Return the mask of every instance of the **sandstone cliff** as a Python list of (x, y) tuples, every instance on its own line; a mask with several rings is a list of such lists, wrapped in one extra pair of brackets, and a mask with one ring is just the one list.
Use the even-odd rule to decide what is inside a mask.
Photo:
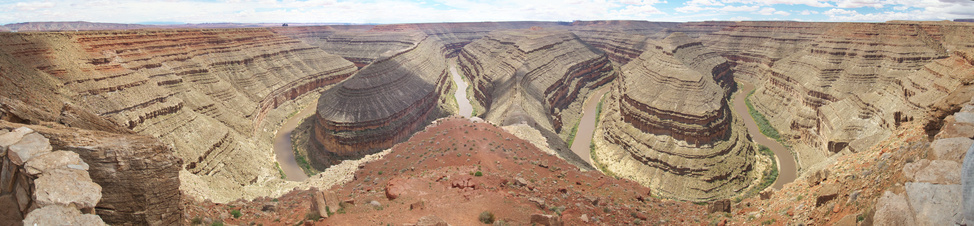
[(138, 133), (155, 137), (174, 148), (177, 156), (185, 160), (186, 179), (194, 181), (197, 195), (225, 200), (241, 195), (235, 191), (242, 186), (255, 185), (280, 178), (271, 158), (270, 139), (264, 139), (287, 113), (275, 111), (281, 105), (293, 105), (291, 101), (350, 76), (356, 70), (352, 63), (299, 41), (275, 34), (265, 29), (216, 29), (209, 30), (110, 31), (67, 33), (6, 33), (1, 35), (0, 54), (3, 59), (0, 73), (8, 82), (0, 83), (3, 118), (24, 122), (54, 122), (82, 128), (123, 133)]
[(453, 85), (449, 74), (446, 60), (442, 54), (443, 45), (437, 38), (423, 35), (422, 33), (413, 33), (416, 41), (405, 48), (386, 53), (345, 81), (322, 93), (318, 103), (313, 136), (312, 148), (309, 155), (319, 167), (335, 164), (336, 156), (340, 159), (358, 157), (385, 149), (405, 140), (432, 120), (447, 115), (445, 104), (449, 100), (446, 95)]
[(675, 33), (660, 42), (649, 40), (644, 52), (636, 59), (622, 67), (622, 72), (603, 108), (604, 112), (594, 139), (595, 148), (593, 159), (604, 171), (637, 181), (653, 189), (654, 193), (664, 197), (697, 201), (724, 198), (739, 194), (759, 176), (755, 167), (756, 155), (743, 125), (730, 111), (727, 98), (728, 93), (717, 82), (732, 73), (725, 59), (708, 50), (700, 43), (680, 33)]
[[(901, 123), (924, 117), (929, 104), (937, 101), (964, 81), (963, 69), (955, 70), (942, 66), (948, 62), (930, 64), (935, 60), (947, 58), (950, 54), (947, 49), (970, 45), (969, 38), (958, 34), (970, 31), (971, 27), (964, 25), (956, 25), (895, 23), (873, 24), (844, 23), (840, 24), (829, 24), (826, 31), (816, 37), (800, 50), (776, 60), (771, 56), (765, 65), (769, 68), (762, 76), (759, 70), (753, 70), (755, 80), (765, 79), (752, 98), (756, 108), (769, 117), (771, 124), (793, 143), (799, 157), (800, 164), (805, 167), (820, 161), (832, 153), (840, 151), (854, 141), (874, 143), (880, 140)], [(739, 56), (748, 54), (732, 50), (724, 54)]]
[(586, 45), (574, 34), (561, 30), (499, 30), (464, 47), (459, 56), (459, 68), (472, 82), (475, 104), (487, 110), (479, 114), (486, 120), (504, 125), (519, 124), (527, 124), (537, 129), (548, 138), (550, 147), (560, 152), (561, 157), (584, 168), (588, 168), (574, 153), (570, 152), (564, 143), (581, 116), (581, 105), (585, 98), (593, 89), (612, 81), (616, 74), (607, 56), (599, 51)]

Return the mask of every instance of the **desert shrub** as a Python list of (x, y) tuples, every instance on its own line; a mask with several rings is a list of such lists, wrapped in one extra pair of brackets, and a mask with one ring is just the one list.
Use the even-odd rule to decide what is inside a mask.
[(234, 218), (238, 218), (243, 214), (238, 210), (231, 210), (230, 213)]
[(494, 222), (495, 218), (494, 214), (488, 211), (483, 211), (479, 216), (479, 221), (480, 221), (486, 224), (490, 224)]

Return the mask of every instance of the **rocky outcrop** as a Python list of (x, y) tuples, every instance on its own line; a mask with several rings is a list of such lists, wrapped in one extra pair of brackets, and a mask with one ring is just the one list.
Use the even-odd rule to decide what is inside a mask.
[(435, 38), (420, 34), (419, 39), (408, 47), (385, 55), (355, 74), (349, 79), (322, 93), (318, 103), (313, 136), (314, 142), (310, 155), (315, 162), (326, 165), (335, 164), (330, 161), (328, 156), (358, 157), (385, 149), (408, 138), (434, 119), (446, 115), (445, 104), (447, 100), (446, 95), (452, 85), (447, 69), (446, 59), (442, 55), (442, 43)]
[(409, 48), (426, 37), (423, 33), (416, 31), (386, 32), (372, 32), (357, 30), (335, 31), (331, 31), (331, 29), (317, 29), (311, 30), (307, 32), (296, 32), (288, 36), (299, 38), (306, 43), (318, 47), (326, 52), (342, 56), (345, 59), (354, 63), (356, 67), (361, 68), (372, 63), (380, 58), (390, 56), (404, 49)]
[(69, 224), (106, 225), (100, 218), (94, 215), (96, 205), (102, 196), (102, 188), (89, 177), (89, 167), (76, 153), (64, 151), (54, 151), (48, 139), (28, 127), (20, 127), (9, 131), (5, 129), (0, 130), (0, 190), (0, 208), (4, 208), (4, 214), (0, 215), (0, 223), (7, 225), (18, 225), (22, 222), (27, 225), (42, 224)]
[(707, 49), (700, 43), (680, 33), (675, 33), (661, 42), (649, 41), (642, 55), (624, 66), (619, 79), (611, 91), (594, 139), (596, 149), (592, 159), (616, 175), (635, 180), (651, 188), (655, 194), (676, 199), (700, 201), (731, 197), (746, 188), (759, 176), (754, 173), (755, 151), (747, 137), (743, 123), (732, 114), (728, 105), (727, 92), (718, 82), (732, 75), (726, 60)]
[[(48, 147), (43, 149), (56, 151), (34, 157), (25, 164), (24, 175), (42, 175), (46, 172), (61, 172), (65, 170), (87, 170), (85, 174), (60, 173), (58, 178), (71, 175), (78, 178), (90, 178), (98, 187), (97, 197), (78, 198), (88, 204), (74, 204), (78, 209), (94, 207), (94, 212), (111, 225), (121, 223), (162, 225), (175, 224), (179, 220), (182, 210), (180, 203), (179, 179), (178, 174), (182, 162), (171, 148), (154, 138), (142, 135), (126, 134), (118, 134), (65, 127), (60, 125), (47, 124), (43, 126), (33, 125), (26, 127), (50, 141)], [(47, 194), (46, 198), (34, 201), (40, 205), (46, 202), (40, 200), (51, 200), (56, 203), (71, 200), (59, 197), (70, 193), (72, 197), (84, 197), (91, 194), (93, 189), (85, 190), (85, 186), (75, 186), (62, 180), (55, 180), (48, 182), (39, 179), (34, 181), (35, 185), (48, 183), (68, 188), (68, 190), (53, 191), (39, 194)], [(0, 130), (5, 129), (15, 131), (23, 125), (0, 121)]]
[(475, 104), (487, 109), (481, 115), (484, 119), (504, 125), (519, 124), (527, 124), (541, 131), (548, 139), (550, 148), (564, 151), (560, 156), (574, 163), (578, 156), (568, 151), (564, 141), (581, 117), (582, 103), (592, 90), (613, 80), (616, 74), (607, 56), (599, 51), (588, 47), (576, 36), (570, 32), (559, 30), (499, 30), (463, 48), (459, 57), (459, 68), (472, 82)]
[(352, 63), (297, 40), (276, 34), (266, 29), (197, 29), (193, 30), (163, 30), (101, 31), (66, 33), (0, 33), (0, 76), (8, 82), (0, 83), (0, 112), (5, 112), (3, 117), (26, 123), (54, 122), (75, 127), (119, 133), (137, 133), (155, 137), (174, 148), (178, 157), (186, 160), (185, 169), (196, 184), (218, 188), (203, 192), (206, 196), (244, 186), (261, 183), (279, 178), (270, 153), (270, 139), (253, 139), (271, 131), (267, 131), (268, 124), (278, 123), (286, 114), (274, 110), (308, 94), (317, 94), (320, 89), (349, 77), (356, 69)]
[(970, 98), (968, 102), (962, 106), (961, 110), (950, 117), (944, 127), (931, 144), (932, 150), (929, 149), (928, 158), (906, 164), (902, 169), (903, 174), (907, 181), (905, 185), (905, 191), (900, 194), (896, 194), (891, 191), (886, 191), (883, 198), (879, 199), (875, 205), (878, 207), (875, 218), (877, 223), (900, 223), (910, 225), (957, 225), (964, 224), (966, 215), (970, 210), (965, 209), (970, 196), (969, 181), (963, 181), (970, 175), (964, 171), (971, 167), (962, 164), (970, 162), (970, 153), (974, 148), (974, 134), (958, 134), (954, 128), (974, 125), (974, 98)]

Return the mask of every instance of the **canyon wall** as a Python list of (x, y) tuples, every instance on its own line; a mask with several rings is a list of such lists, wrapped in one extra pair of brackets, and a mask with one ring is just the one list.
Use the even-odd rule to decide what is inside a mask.
[(0, 84), (2, 118), (26, 123), (53, 122), (80, 128), (120, 133), (137, 133), (151, 136), (172, 147), (184, 162), (184, 179), (193, 182), (183, 184), (195, 195), (225, 200), (240, 196), (242, 187), (279, 180), (280, 176), (273, 162), (270, 139), (262, 139), (275, 128), (267, 125), (278, 123), (288, 113), (274, 112), (277, 108), (307, 94), (317, 94), (322, 88), (345, 79), (357, 69), (352, 63), (297, 40), (275, 34), (266, 29), (188, 29), (184, 30), (158, 30), (102, 31), (67, 33), (1, 33), (0, 59), (0, 75), (7, 81)]
[[(759, 43), (762, 47), (745, 50), (728, 41), (711, 42), (715, 48), (723, 49), (722, 54), (743, 63), (751, 80), (760, 84), (752, 100), (757, 110), (763, 113), (796, 150), (802, 167), (815, 163), (855, 142), (865, 148), (881, 140), (903, 122), (926, 117), (929, 105), (936, 102), (964, 81), (962, 73), (943, 66), (951, 63), (938, 61), (951, 55), (963, 54), (963, 49), (972, 45), (970, 34), (974, 34), (971, 26), (954, 23), (846, 23), (824, 24), (789, 23), (783, 28), (771, 22), (755, 22), (733, 30), (761, 30), (750, 35), (764, 38), (753, 38), (748, 42)], [(769, 38), (776, 40), (791, 36), (787, 41), (761, 42), (756, 40)], [(714, 35), (734, 34), (729, 28)], [(802, 32), (789, 31), (788, 27), (797, 27)], [(768, 45), (762, 43), (786, 43), (786, 45)], [(958, 48), (962, 51), (947, 51)]]
[(586, 45), (575, 35), (565, 30), (498, 30), (466, 46), (459, 54), (459, 68), (472, 83), (475, 103), (487, 110), (478, 114), (488, 120), (503, 125), (526, 124), (538, 130), (547, 137), (550, 147), (559, 152), (562, 157), (574, 164), (578, 157), (569, 151), (565, 141), (581, 117), (582, 103), (592, 90), (613, 80), (616, 74), (607, 56), (599, 51)]
[(603, 107), (603, 113), (593, 140), (595, 145), (592, 158), (604, 171), (639, 182), (651, 188), (656, 195), (683, 200), (701, 201), (725, 198), (737, 195), (750, 186), (759, 175), (755, 165), (756, 158), (754, 148), (741, 121), (732, 114), (727, 99), (732, 83), (721, 82), (732, 76), (731, 68), (726, 60), (683, 33), (674, 33), (660, 42), (649, 40), (644, 52), (640, 56), (621, 68), (621, 73)]
[(443, 43), (435, 37), (426, 36), (421, 33), (408, 33), (417, 37), (416, 41), (406, 48), (386, 53), (345, 81), (322, 93), (318, 103), (314, 126), (312, 148), (309, 155), (318, 167), (336, 164), (339, 159), (358, 157), (388, 148), (408, 138), (434, 119), (447, 115), (449, 111), (446, 107), (449, 93), (453, 85), (443, 53)]

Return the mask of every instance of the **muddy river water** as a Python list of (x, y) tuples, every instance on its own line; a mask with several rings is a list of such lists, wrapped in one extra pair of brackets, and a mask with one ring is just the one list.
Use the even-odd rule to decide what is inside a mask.
[(317, 99), (299, 112), (293, 116), (288, 118), (278, 131), (273, 140), (274, 142), (274, 150), (277, 161), (287, 177), (287, 180), (292, 181), (302, 181), (308, 178), (306, 175), (296, 162), (292, 147), (291, 138), (291, 134), (295, 128), (299, 125), (302, 120), (314, 114), (317, 104)]
[(739, 91), (735, 94), (733, 110), (744, 119), (749, 134), (756, 143), (769, 147), (775, 154), (777, 162), (779, 175), (773, 186), (775, 189), (781, 189), (783, 185), (791, 182), (795, 180), (797, 175), (797, 171), (795, 159), (792, 154), (784, 146), (772, 139), (762, 134), (753, 118), (749, 115), (745, 100), (748, 94), (755, 88), (752, 84), (742, 82)]
[(579, 123), (574, 140), (571, 147), (571, 150), (580, 157), (591, 165), (592, 163), (590, 152), (591, 150), (590, 146), (595, 128), (596, 124), (597, 106), (604, 94), (609, 90), (608, 86), (602, 86), (604, 87), (596, 91), (591, 95), (588, 98), (583, 104), (583, 115)]
[(454, 81), (457, 85), (457, 89), (455, 93), (455, 97), (457, 102), (459, 106), (459, 115), (467, 117), (471, 117), (472, 113), (472, 106), (467, 98), (467, 94), (466, 92), (468, 85), (458, 74), (454, 65), (449, 68), (451, 73)]

